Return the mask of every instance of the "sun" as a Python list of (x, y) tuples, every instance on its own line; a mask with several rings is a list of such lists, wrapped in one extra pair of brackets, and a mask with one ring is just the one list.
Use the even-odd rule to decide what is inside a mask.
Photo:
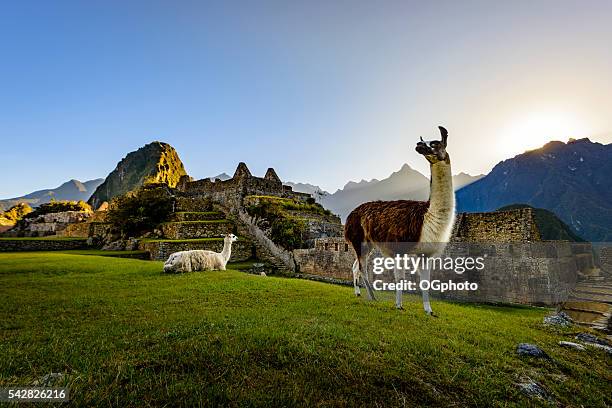
[(577, 138), (586, 137), (588, 130), (582, 121), (574, 115), (566, 112), (535, 112), (525, 114), (514, 119), (501, 131), (498, 146), (505, 155), (509, 153), (518, 154), (530, 150), (537, 149), (552, 140), (557, 140), (565, 142), (570, 138)]

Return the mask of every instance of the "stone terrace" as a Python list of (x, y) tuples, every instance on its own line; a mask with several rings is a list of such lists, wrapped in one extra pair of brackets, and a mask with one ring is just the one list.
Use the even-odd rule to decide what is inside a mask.
[[(160, 260), (166, 260), (171, 253), (186, 250), (201, 249), (219, 252), (223, 249), (223, 234), (235, 232), (235, 227), (232, 221), (225, 218), (222, 212), (214, 211), (212, 202), (209, 198), (197, 197), (177, 197), (175, 211), (170, 222), (164, 223), (160, 226), (163, 237), (152, 239), (141, 239), (139, 245), (139, 249), (150, 253), (151, 259)], [(235, 262), (249, 260), (253, 255), (252, 242), (241, 237), (232, 246), (231, 262)]]

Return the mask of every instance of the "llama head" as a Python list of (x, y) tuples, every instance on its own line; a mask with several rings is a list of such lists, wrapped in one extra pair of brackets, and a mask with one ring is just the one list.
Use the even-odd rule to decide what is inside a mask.
[(446, 150), (448, 134), (447, 130), (443, 127), (439, 125), (439, 129), (441, 134), (441, 140), (425, 141), (421, 138), (417, 145), (415, 149), (418, 153), (422, 155), (432, 164), (443, 161), (450, 162), (450, 158)]
[(184, 261), (183, 257), (181, 253), (172, 253), (164, 264), (163, 268), (164, 272), (169, 273), (184, 272)]
[(232, 243), (236, 241), (237, 241), (238, 237), (231, 233), (224, 236), (224, 243)]

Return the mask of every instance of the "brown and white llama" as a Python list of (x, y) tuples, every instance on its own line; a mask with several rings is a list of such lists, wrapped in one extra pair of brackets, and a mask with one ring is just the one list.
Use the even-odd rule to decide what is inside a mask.
[[(370, 301), (375, 299), (373, 287), (369, 281), (366, 270), (368, 253), (372, 247), (379, 249), (384, 256), (393, 257), (399, 253), (398, 249), (410, 247), (410, 255), (417, 256), (422, 254), (429, 257), (439, 256), (449, 241), (455, 217), (455, 199), (452, 182), (450, 158), (446, 150), (448, 134), (446, 129), (440, 126), (441, 140), (417, 142), (416, 151), (425, 157), (430, 164), (431, 175), (429, 201), (400, 200), (396, 201), (375, 201), (362, 204), (352, 211), (348, 217), (345, 226), (345, 239), (351, 244), (357, 255), (357, 259), (353, 265), (353, 277), (356, 296), (360, 295), (358, 280), (360, 275), (366, 288)], [(433, 315), (427, 290), (422, 290), (423, 304), (425, 311), (428, 315)], [(422, 266), (418, 271), (421, 280), (430, 280), (430, 270)], [(405, 278), (405, 271), (394, 269), (394, 278), (396, 283)], [(402, 289), (396, 290), (396, 308), (402, 309)]]

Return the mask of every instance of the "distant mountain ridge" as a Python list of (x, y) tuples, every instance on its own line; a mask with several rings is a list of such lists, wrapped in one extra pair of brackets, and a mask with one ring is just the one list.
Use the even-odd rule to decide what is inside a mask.
[[(404, 164), (399, 170), (391, 174), (388, 178), (382, 179), (362, 180), (358, 182), (350, 181), (341, 189), (332, 194), (326, 193), (319, 198), (319, 202), (327, 209), (340, 216), (343, 221), (353, 209), (365, 202), (377, 200), (395, 200), (400, 199), (427, 200), (429, 196), (429, 178), (417, 171), (411, 168), (408, 164)], [(485, 175), (472, 176), (465, 173), (461, 173), (453, 177), (453, 182), (456, 190), (479, 179)], [(317, 186), (300, 183), (284, 183), (293, 187), (295, 191), (311, 193), (321, 189)]]
[(224, 172), (216, 176), (208, 178), (212, 181), (214, 181), (217, 179), (224, 181), (228, 180), (232, 178), (231, 176)]
[(0, 210), (5, 210), (21, 202), (27, 203), (34, 207), (47, 203), (54, 199), (59, 201), (64, 200), (78, 201), (80, 200), (87, 201), (99, 185), (105, 180), (100, 178), (83, 182), (75, 179), (66, 182), (55, 188), (38, 190), (20, 197), (5, 199), (0, 200)]
[(487, 176), (457, 191), (457, 211), (470, 212), (492, 211), (504, 206), (517, 203), (522, 203), (552, 211), (579, 236), (590, 241), (608, 242), (612, 240), (612, 163), (612, 144), (605, 145), (592, 142), (588, 139), (571, 140), (567, 143), (556, 141), (549, 142), (541, 148), (529, 151), (498, 163)]

